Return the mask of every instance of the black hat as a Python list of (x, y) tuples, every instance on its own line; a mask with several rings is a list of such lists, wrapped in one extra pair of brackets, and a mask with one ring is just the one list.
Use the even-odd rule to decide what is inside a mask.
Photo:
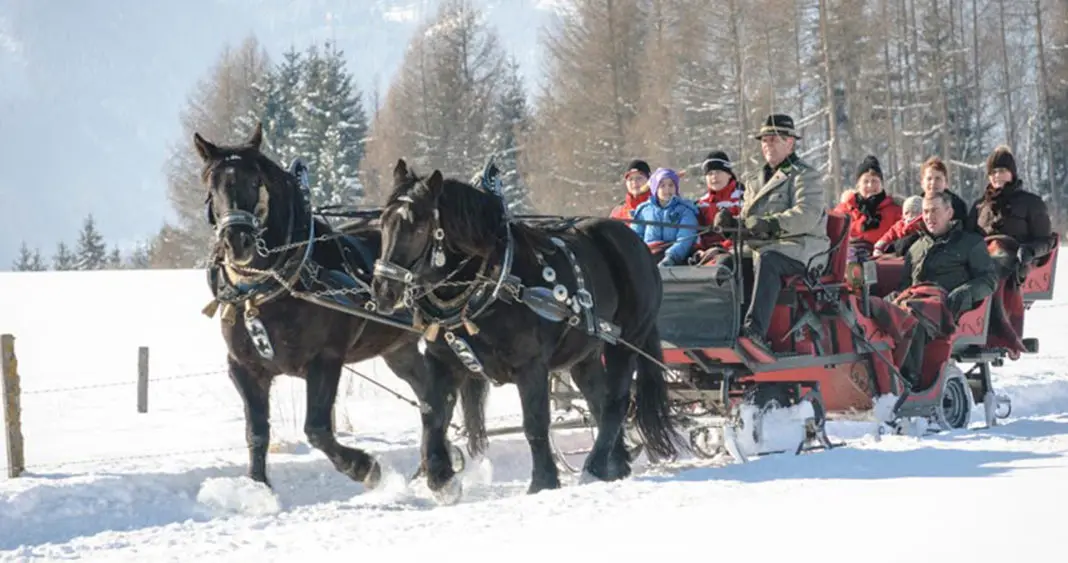
[(702, 165), (703, 173), (707, 175), (709, 173), (714, 170), (721, 170), (733, 174), (730, 160), (726, 153), (722, 151), (713, 151), (708, 154)]
[(648, 178), (651, 174), (651, 170), (649, 164), (643, 160), (635, 159), (628, 164), (624, 171), (624, 178), (630, 175), (631, 172), (636, 171), (643, 173)]
[(1014, 182), (1017, 178), (1017, 171), (1016, 162), (1010, 148), (1005, 145), (998, 145), (988, 157), (986, 164), (986, 171), (988, 176), (997, 168), (1005, 168), (1011, 172)]
[(867, 155), (857, 168), (856, 179), (858, 179), (867, 172), (874, 172), (882, 181), (883, 175), (880, 164), (877, 158), (872, 155)]
[(766, 119), (763, 125), (754, 137), (758, 140), (765, 136), (772, 135), (792, 137), (796, 139), (801, 139), (801, 136), (796, 133), (793, 120), (789, 115), (781, 114), (771, 114)]

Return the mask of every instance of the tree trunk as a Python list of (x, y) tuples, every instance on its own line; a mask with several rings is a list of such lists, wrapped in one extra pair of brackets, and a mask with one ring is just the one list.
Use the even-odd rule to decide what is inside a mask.
[(1005, 23), (1006, 18), (1004, 0), (998, 0), (999, 12), (999, 21), (1002, 62), (1003, 94), (1005, 106), (1002, 112), (1006, 120), (1007, 132), (1007, 141), (1014, 150), (1016, 149), (1016, 127), (1013, 108), (1011, 91), (1012, 85), (1007, 48), (1007, 41)]
[(898, 169), (898, 150), (896, 134), (894, 100), (891, 77), (892, 67), (891, 69), (890, 46), (891, 29), (888, 5), (890, 0), (881, 0), (881, 15), (884, 26), (884, 87), (885, 91), (884, 102), (886, 109), (886, 120), (889, 136), (889, 156), (887, 164), (890, 172), (889, 176), (892, 183), (900, 183), (897, 173)]
[(1039, 82), (1041, 86), (1043, 128), (1045, 133), (1046, 149), (1046, 179), (1048, 183), (1052, 203), (1051, 210), (1051, 215), (1058, 217), (1059, 200), (1054, 185), (1054, 152), (1052, 122), (1050, 112), (1050, 104), (1049, 81), (1046, 62), (1043, 33), (1041, 0), (1034, 0), (1036, 30), (1037, 50), (1039, 62)]
[(826, 98), (829, 134), (828, 134), (831, 183), (829, 187), (834, 193), (827, 193), (829, 188), (825, 188), (825, 198), (829, 201), (836, 201), (842, 191), (841, 182), (839, 146), (837, 140), (837, 121), (836, 98), (834, 90), (834, 81), (831, 69), (828, 32), (827, 0), (819, 0), (819, 12), (820, 34), (826, 91)]

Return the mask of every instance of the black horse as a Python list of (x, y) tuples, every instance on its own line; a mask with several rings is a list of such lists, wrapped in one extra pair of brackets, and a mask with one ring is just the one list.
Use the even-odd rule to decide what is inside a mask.
[[(216, 244), (208, 279), (216, 298), (204, 312), (212, 316), (222, 303), (222, 332), (227, 344), (229, 374), (244, 402), (251, 478), (270, 486), (266, 473), (266, 458), (269, 442), (269, 390), (274, 377), (284, 373), (305, 378), (307, 400), (304, 430), (311, 445), (323, 451), (339, 471), (372, 489), (382, 477), (379, 463), (364, 451), (340, 445), (336, 439), (331, 416), (344, 364), (382, 356), (391, 370), (408, 383), (422, 401), (427, 391), (426, 371), (417, 344), (420, 335), (389, 319), (368, 313), (360, 317), (345, 311), (366, 312), (372, 266), (381, 242), (380, 233), (365, 220), (337, 229), (313, 215), (301, 180), (259, 152), (263, 132), (259, 124), (245, 145), (219, 147), (194, 133), (194, 146), (204, 162), (201, 178), (207, 187), (207, 218), (215, 230)], [(484, 405), (489, 385), (475, 379), (461, 390), (469, 454), (477, 457), (486, 447)], [(456, 397), (444, 407), (451, 416)]]
[(448, 399), (463, 381), (484, 377), (517, 385), (522, 404), (524, 432), (531, 450), (533, 465), (529, 493), (561, 486), (549, 442), (550, 420), (549, 371), (568, 370), (587, 400), (598, 427), (598, 437), (584, 464), (584, 479), (614, 480), (627, 477), (631, 470), (622, 430), (630, 412), (633, 371), (638, 372), (634, 417), (651, 460), (675, 456), (677, 439), (671, 420), (657, 322), (663, 284), (657, 266), (645, 244), (625, 224), (607, 219), (587, 219), (571, 225), (537, 226), (509, 219), (501, 196), (434, 172), (427, 180), (415, 176), (402, 158), (394, 169), (394, 189), (381, 213), (383, 243), (371, 288), (380, 313), (408, 307), (428, 340), (425, 356), (430, 373), (424, 428), (425, 465), (431, 490), (457, 489), (445, 441)]

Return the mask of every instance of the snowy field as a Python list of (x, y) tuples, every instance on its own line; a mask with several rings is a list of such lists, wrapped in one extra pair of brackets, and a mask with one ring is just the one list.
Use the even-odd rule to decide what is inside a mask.
[[(1036, 304), (1027, 317), (1027, 335), (1041, 338), (1041, 352), (996, 369), (996, 385), (1013, 399), (1012, 417), (993, 430), (982, 429), (981, 412), (973, 413), (973, 429), (924, 438), (891, 437), (875, 442), (871, 423), (833, 422), (831, 438), (854, 439), (848, 447), (796, 457), (774, 456), (743, 465), (683, 460), (676, 467), (649, 469), (641, 458), (631, 479), (620, 483), (579, 485), (568, 473), (563, 489), (528, 497), (529, 452), (521, 436), (493, 438), (488, 459), (464, 471), (465, 497), (458, 506), (438, 507), (423, 487), (406, 488), (403, 478), (418, 466), (418, 414), (413, 407), (363, 379), (346, 372), (339, 415), (343, 442), (356, 443), (380, 456), (389, 473), (384, 489), (371, 493), (337, 473), (321, 454), (302, 445), (304, 382), (282, 376), (272, 389), (272, 432), (281, 449), (267, 458), (276, 495), (257, 490), (243, 480), (247, 462), (241, 402), (223, 370), (225, 349), (217, 323), (199, 313), (209, 298), (203, 271), (81, 273), (0, 273), (0, 332), (14, 334), (21, 378), (27, 473), (19, 479), (0, 480), (0, 560), (205, 561), (291, 561), (362, 557), (369, 554), (430, 555), (449, 561), (501, 561), (525, 552), (532, 560), (600, 559), (669, 561), (671, 557), (763, 561), (1064, 561), (1062, 519), (1068, 499), (1068, 353), (1062, 342), (1068, 326), (1068, 287), (1059, 289), (1055, 301)], [(508, 386), (493, 389), (489, 405), (489, 426), (519, 423), (516, 388)], [(149, 413), (136, 413), (137, 347), (150, 346)], [(411, 398), (411, 391), (377, 360), (350, 367)]]

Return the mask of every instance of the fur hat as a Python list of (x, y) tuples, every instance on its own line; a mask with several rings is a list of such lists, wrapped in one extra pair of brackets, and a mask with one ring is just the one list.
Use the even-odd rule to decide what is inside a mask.
[(987, 175), (992, 174), (993, 170), (997, 168), (1005, 168), (1011, 172), (1014, 181), (1018, 179), (1016, 162), (1010, 148), (1005, 145), (998, 145), (988, 157), (986, 164), (986, 171)]

